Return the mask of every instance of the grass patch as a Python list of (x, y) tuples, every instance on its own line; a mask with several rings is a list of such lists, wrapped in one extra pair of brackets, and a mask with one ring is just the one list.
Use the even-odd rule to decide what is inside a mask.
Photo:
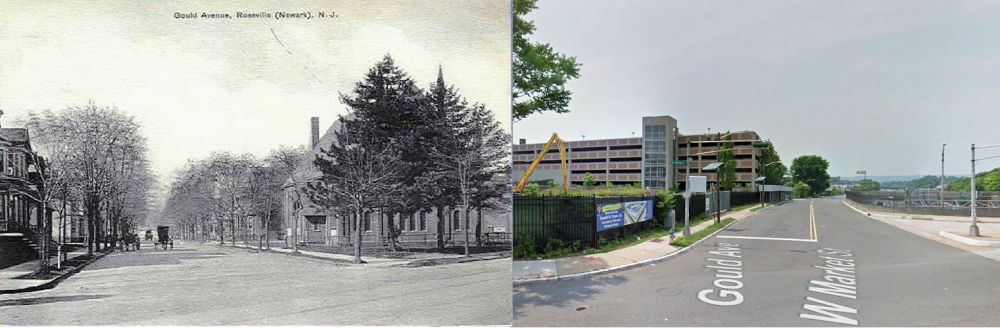
[(719, 223), (713, 224), (702, 230), (692, 233), (690, 237), (680, 237), (675, 239), (671, 244), (672, 245), (680, 247), (685, 247), (689, 246), (695, 242), (721, 229), (730, 223), (736, 220), (732, 218), (725, 218)]
[(757, 203), (749, 203), (751, 204), (747, 204), (733, 207), (729, 210), (734, 212), (737, 211), (744, 210), (750, 208), (757, 207), (761, 204)]

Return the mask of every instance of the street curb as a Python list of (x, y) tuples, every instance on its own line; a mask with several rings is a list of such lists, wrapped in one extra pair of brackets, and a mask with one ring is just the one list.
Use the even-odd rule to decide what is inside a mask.
[(60, 283), (66, 279), (77, 273), (90, 264), (100, 259), (113, 252), (105, 252), (100, 254), (90, 260), (54, 279), (40, 285), (34, 286), (11, 290), (0, 290), (0, 295), (5, 294), (12, 294), (30, 292), (51, 289), (55, 287)]
[(553, 277), (513, 280), (513, 286), (534, 284), (552, 281), (571, 280), (599, 274), (611, 273), (662, 262), (685, 253), (717, 234), (725, 230), (727, 227), (751, 216), (757, 212), (753, 212), (741, 219), (735, 220), (724, 226), (715, 232), (705, 237), (686, 247), (669, 254), (657, 258), (649, 259), (620, 266), (593, 271)]
[(465, 263), (488, 260), (507, 258), (511, 256), (490, 256), (478, 258), (444, 258), (445, 259), (460, 259), (453, 263), (448, 263), (432, 265), (413, 265), (414, 263), (423, 261), (434, 260), (441, 260), (442, 258), (438, 258), (394, 261), (399, 263), (386, 264), (382, 263), (353, 263), (349, 261), (338, 259), (334, 259), (316, 256), (303, 253), (283, 252), (267, 249), (259, 250), (253, 247), (249, 247), (226, 245), (215, 245), (239, 249), (244, 249), (252, 251), (262, 252), (297, 257), (303, 257), (331, 262), (338, 266), (357, 267), (424, 267), (445, 265)]
[(945, 231), (939, 231), (939, 236), (960, 242), (966, 244), (975, 246), (996, 247), (1000, 247), (1000, 242), (978, 240), (958, 235), (953, 234)]

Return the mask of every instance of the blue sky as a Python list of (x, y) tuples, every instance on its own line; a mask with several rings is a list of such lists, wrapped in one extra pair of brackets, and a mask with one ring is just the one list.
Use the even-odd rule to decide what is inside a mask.
[[(1000, 2), (996, 1), (713, 1), (617, 1), (541, 0), (528, 18), (536, 23), (537, 31), (531, 39), (552, 44), (559, 51), (577, 57), (582, 64), (581, 78), (568, 84), (574, 95), (569, 114), (535, 115), (513, 124), (515, 137), (542, 143), (553, 131), (570, 140), (629, 136), (640, 129), (641, 115), (672, 115), (684, 134), (723, 130), (754, 130), (774, 142), (786, 165), (797, 155), (818, 154), (831, 161), (831, 175), (849, 177), (862, 168), (872, 175), (937, 174), (940, 170), (941, 143), (947, 143), (946, 170), (949, 174), (969, 174), (970, 144), (1000, 144), (1000, 36)], [(1000, 160), (980, 163), (983, 168), (1000, 167)]]

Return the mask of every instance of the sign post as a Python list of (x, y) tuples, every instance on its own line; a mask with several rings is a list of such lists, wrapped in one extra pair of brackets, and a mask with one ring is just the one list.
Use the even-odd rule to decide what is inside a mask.
[(704, 193), (707, 189), (706, 183), (708, 178), (704, 176), (688, 176), (688, 180), (686, 186), (687, 190), (683, 193), (685, 201), (685, 217), (684, 236), (688, 238), (691, 234), (689, 225), (690, 211), (690, 200), (692, 192), (700, 192)]

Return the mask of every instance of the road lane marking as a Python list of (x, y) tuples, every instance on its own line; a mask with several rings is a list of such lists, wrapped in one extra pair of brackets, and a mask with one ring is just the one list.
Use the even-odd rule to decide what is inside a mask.
[(718, 236), (715, 238), (734, 239), (740, 239), (763, 240), (768, 240), (785, 241), (808, 242), (817, 242), (817, 240), (811, 239), (786, 238), (768, 237), (739, 236)]
[(810, 239), (816, 241), (818, 240), (818, 236), (815, 221), (814, 205), (814, 201), (813, 200), (810, 204), (809, 214), (810, 232)]
[(738, 239), (761, 240), (789, 241), (802, 242), (818, 242), (818, 237), (815, 220), (814, 207), (814, 201), (810, 203), (808, 220), (809, 224), (809, 239), (789, 238), (767, 237), (741, 236), (736, 236), (722, 235), (716, 236), (716, 238), (729, 239)]

